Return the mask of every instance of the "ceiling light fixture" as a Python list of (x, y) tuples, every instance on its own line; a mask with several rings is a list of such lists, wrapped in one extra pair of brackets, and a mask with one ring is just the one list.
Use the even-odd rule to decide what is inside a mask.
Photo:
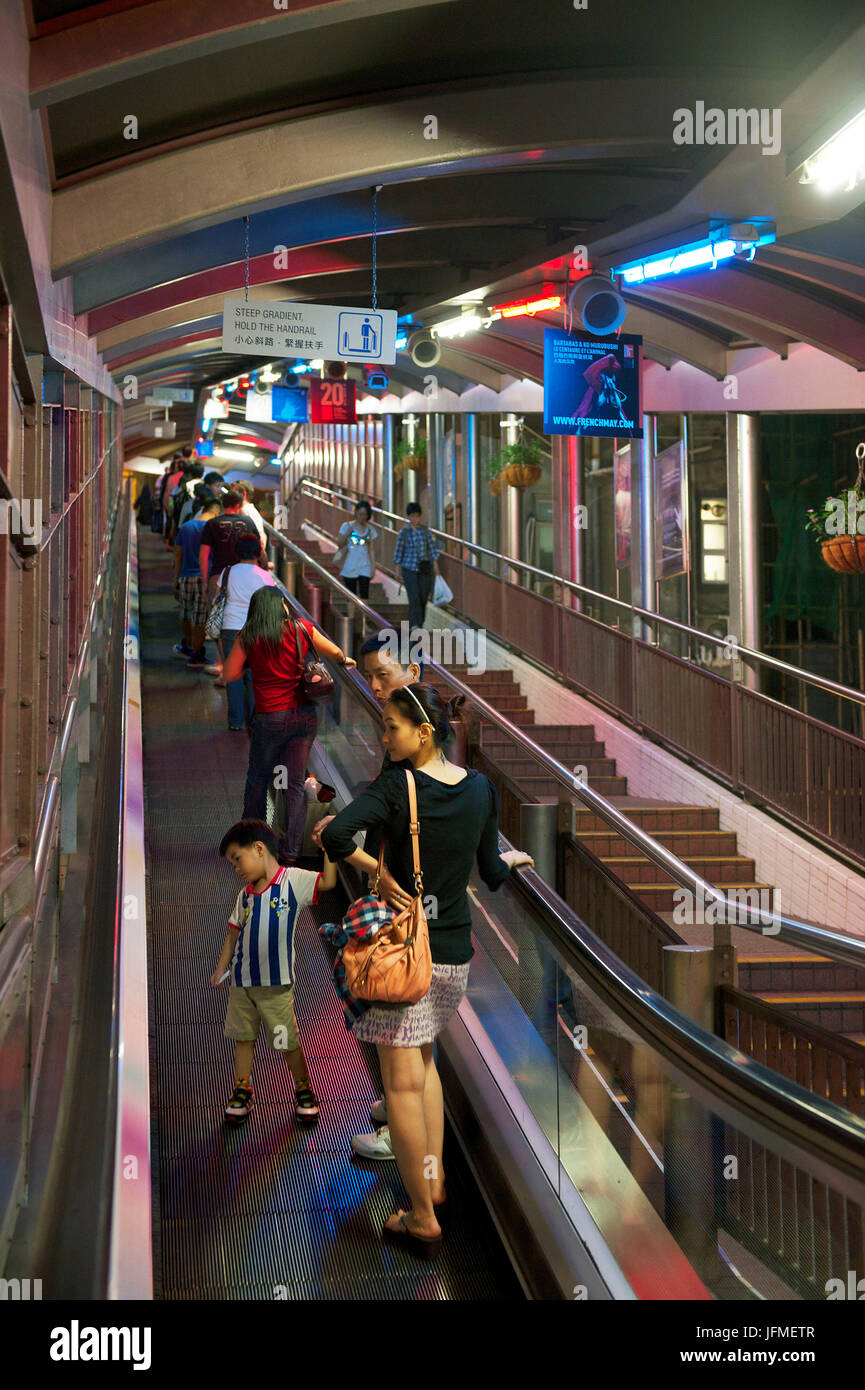
[(228, 460), (240, 462), (254, 462), (256, 455), (248, 451), (220, 448), (214, 448), (214, 456)]
[(865, 179), (865, 111), (862, 111), (803, 162), (799, 184), (816, 184), (818, 191), (825, 193), (841, 191), (848, 192), (853, 190), (858, 182)]
[(752, 260), (757, 247), (776, 241), (774, 224), (756, 221), (751, 223), (727, 224), (712, 231), (709, 236), (646, 258), (626, 262), (614, 267), (611, 274), (621, 276), (626, 285), (634, 285), (695, 269), (715, 269), (719, 262), (736, 257)]
[(493, 321), (523, 316), (531, 316), (540, 312), (553, 311), (561, 308), (563, 301), (561, 295), (547, 295), (539, 298), (512, 302), (496, 306), (492, 310), (489, 318)]

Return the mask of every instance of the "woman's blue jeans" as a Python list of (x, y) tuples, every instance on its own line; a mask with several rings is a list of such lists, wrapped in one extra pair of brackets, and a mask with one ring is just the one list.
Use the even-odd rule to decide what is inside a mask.
[[(226, 689), (228, 704), (228, 725), (243, 728), (249, 723), (255, 710), (251, 671), (245, 667), (240, 679), (227, 684)], [(222, 642), (224, 658), (227, 661), (240, 630), (222, 629), (220, 634)]]
[(314, 707), (306, 705), (301, 707), (256, 713), (252, 728), (249, 762), (242, 817), (266, 820), (267, 794), (275, 769), (279, 769), (278, 786), (285, 792), (285, 832), (281, 850), (284, 855), (297, 857), (301, 854), (306, 816), (306, 802), (304, 788), (309, 753), (317, 733), (318, 717)]

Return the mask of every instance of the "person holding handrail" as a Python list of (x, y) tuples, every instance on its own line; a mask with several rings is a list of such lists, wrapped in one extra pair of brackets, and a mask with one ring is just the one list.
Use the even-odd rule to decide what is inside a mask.
[[(255, 712), (251, 725), (250, 754), (242, 815), (243, 819), (266, 820), (267, 791), (276, 767), (281, 767), (285, 782), (286, 828), (280, 863), (293, 863), (301, 853), (306, 814), (305, 783), (308, 755), (317, 732), (318, 720), (315, 706), (303, 697), (304, 662), (299, 659), (295, 623), (281, 590), (275, 587), (260, 587), (251, 595), (246, 622), (238, 633), (224, 666), (224, 679), (227, 685), (240, 679), (246, 663), (251, 670)], [(357, 664), (309, 621), (301, 621), (300, 644), (349, 667)]]
[(437, 1254), (442, 1231), (437, 1217), (447, 1197), (442, 1157), (444, 1118), (442, 1090), (433, 1055), (434, 1041), (459, 1005), (466, 990), (473, 951), (467, 886), (475, 859), (483, 881), (495, 891), (514, 867), (533, 864), (531, 857), (519, 850), (498, 852), (498, 798), (494, 787), (482, 773), (451, 763), (445, 753), (456, 702), (444, 706), (434, 687), (418, 683), (393, 690), (383, 709), (383, 745), (393, 761), (362, 794), (322, 829), (321, 844), (332, 863), (343, 860), (374, 876), (378, 861), (354, 845), (357, 831), (382, 827), (385, 840), (385, 866), (380, 884), (381, 896), (399, 912), (412, 902), (413, 866), (406, 766), (413, 770), (417, 791), (420, 861), (432, 959), (432, 981), (426, 996), (414, 1005), (372, 1005), (352, 1025), (356, 1038), (377, 1044), (394, 1155), (411, 1202), (410, 1210), (400, 1210), (385, 1223), (384, 1237), (401, 1242), (424, 1259)]

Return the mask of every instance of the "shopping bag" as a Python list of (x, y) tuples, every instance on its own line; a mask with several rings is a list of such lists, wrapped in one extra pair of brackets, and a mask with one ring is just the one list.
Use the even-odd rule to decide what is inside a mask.
[(437, 574), (432, 599), (432, 604), (437, 605), (446, 604), (451, 602), (453, 598), (453, 592), (441, 574)]

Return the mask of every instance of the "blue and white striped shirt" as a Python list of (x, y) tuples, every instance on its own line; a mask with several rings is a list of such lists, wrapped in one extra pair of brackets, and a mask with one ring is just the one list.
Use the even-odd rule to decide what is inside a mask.
[(240, 931), (231, 967), (231, 982), (240, 988), (294, 984), (294, 930), (298, 913), (306, 904), (317, 902), (320, 874), (312, 871), (281, 867), (269, 885), (261, 892), (255, 894), (250, 883), (239, 893), (228, 924)]

